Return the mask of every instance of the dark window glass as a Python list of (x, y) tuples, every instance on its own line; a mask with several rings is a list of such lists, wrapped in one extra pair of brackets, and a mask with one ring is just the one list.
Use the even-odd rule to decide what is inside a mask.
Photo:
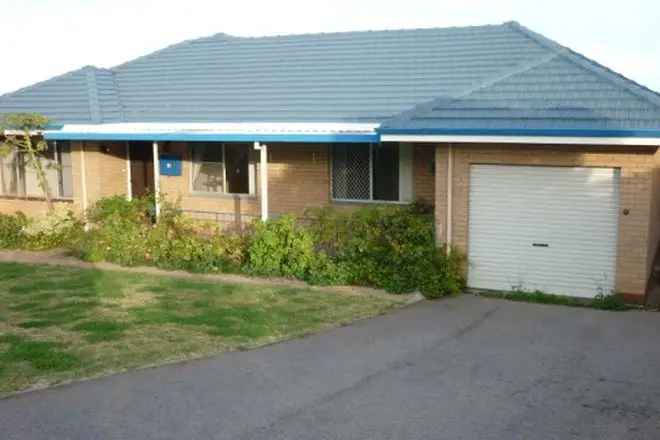
[(226, 174), (227, 192), (234, 194), (249, 194), (249, 163), (250, 145), (246, 144), (225, 144), (225, 156)]
[(372, 155), (373, 179), (373, 200), (395, 201), (399, 200), (399, 152), (396, 144), (381, 144), (373, 146)]

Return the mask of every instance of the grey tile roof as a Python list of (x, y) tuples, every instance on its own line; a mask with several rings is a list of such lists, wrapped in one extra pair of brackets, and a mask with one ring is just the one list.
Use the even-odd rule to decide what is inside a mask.
[(38, 112), (46, 115), (52, 119), (54, 123), (76, 123), (119, 122), (121, 118), (121, 108), (116, 87), (113, 78), (113, 71), (87, 66), (80, 69), (64, 74), (5, 95), (0, 96), (0, 114), (19, 112)]
[(385, 122), (381, 128), (382, 133), (475, 133), (486, 132), (519, 134), (525, 131), (550, 134), (563, 132), (567, 134), (594, 131), (615, 135), (619, 132), (630, 130), (660, 130), (660, 95), (590, 60), (515, 23), (508, 23), (509, 27), (547, 49), (546, 54), (527, 64), (522, 64), (498, 77), (494, 77), (474, 87), (450, 96), (440, 97), (421, 104)]
[(0, 112), (35, 111), (44, 113), (58, 123), (139, 122), (288, 122), (327, 121), (384, 122), (384, 130), (427, 130), (461, 128), (660, 128), (660, 99), (658, 95), (512, 22), (499, 25), (471, 27), (315, 34), (251, 38), (234, 37), (223, 34), (182, 42), (108, 70), (87, 67), (0, 97)]

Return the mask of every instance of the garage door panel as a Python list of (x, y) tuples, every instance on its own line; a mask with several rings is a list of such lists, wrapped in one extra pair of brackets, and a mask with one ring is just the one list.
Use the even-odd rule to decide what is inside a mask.
[[(469, 255), (470, 264), (468, 282), (472, 287), (510, 290), (516, 288), (591, 297), (599, 293), (613, 291), (618, 225), (618, 169), (522, 166), (474, 165), (470, 168)], [(547, 244), (547, 247), (533, 246), (533, 243)]]

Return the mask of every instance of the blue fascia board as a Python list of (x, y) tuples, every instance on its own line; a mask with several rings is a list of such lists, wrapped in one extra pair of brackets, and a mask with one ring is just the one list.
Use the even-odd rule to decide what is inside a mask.
[(477, 136), (481, 135), (486, 136), (532, 136), (555, 137), (608, 137), (631, 138), (653, 138), (660, 137), (660, 129), (611, 129), (607, 130), (585, 129), (432, 129), (412, 128), (408, 129), (388, 128), (378, 128), (378, 133), (382, 135), (416, 135), (420, 136), (429, 135), (454, 135)]
[(316, 143), (377, 143), (381, 141), (378, 133), (368, 134), (206, 134), (184, 133), (115, 133), (109, 134), (105, 133), (84, 133), (51, 131), (45, 133), (45, 138), (51, 140), (111, 141), (147, 141), (212, 142), (285, 142)]

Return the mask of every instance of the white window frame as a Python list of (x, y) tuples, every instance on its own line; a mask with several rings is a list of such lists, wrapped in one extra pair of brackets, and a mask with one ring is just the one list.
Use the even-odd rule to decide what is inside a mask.
[[(27, 193), (26, 186), (26, 168), (25, 159), (21, 157), (15, 164), (19, 188), (22, 189), (15, 194), (6, 194), (0, 193), (0, 197), (9, 198), (45, 199), (41, 190), (37, 193)], [(57, 171), (57, 185), (53, 188), (49, 188), (53, 194), (52, 197), (57, 200), (73, 200), (73, 194), (69, 196), (62, 195), (63, 178), (62, 174), (63, 170), (61, 157), (57, 142), (56, 140), (48, 143), (50, 147), (52, 144), (54, 161), (58, 167)], [(70, 143), (69, 144), (69, 154), (72, 154)], [(74, 172), (71, 165), (69, 169), (72, 174)], [(24, 153), (18, 153), (19, 155), (24, 155)]]
[[(227, 143), (201, 142), (199, 143), (189, 143), (187, 149), (190, 155), (190, 162), (189, 183), (190, 193), (195, 196), (214, 197), (256, 197), (256, 168), (252, 153), (252, 144), (239, 142), (237, 143)], [(223, 191), (217, 192), (195, 190), (194, 185), (194, 179), (195, 163), (193, 152), (194, 145), (207, 145), (218, 144), (219, 149), (221, 147), (222, 167)], [(225, 146), (228, 144), (234, 144), (245, 145), (248, 150), (248, 179), (249, 193), (231, 193), (226, 191), (227, 186), (226, 163), (226, 151)]]
[[(399, 191), (398, 200), (381, 200), (373, 198), (374, 181), (373, 170), (373, 148), (379, 144), (369, 143), (369, 199), (360, 199), (334, 198), (334, 151), (333, 144), (329, 145), (330, 167), (329, 173), (330, 175), (330, 197), (333, 202), (346, 203), (392, 204), (409, 204), (413, 202), (412, 187), (412, 151), (412, 146), (408, 144), (397, 143), (399, 158)], [(409, 149), (408, 156), (402, 160), (402, 153), (403, 149)]]

